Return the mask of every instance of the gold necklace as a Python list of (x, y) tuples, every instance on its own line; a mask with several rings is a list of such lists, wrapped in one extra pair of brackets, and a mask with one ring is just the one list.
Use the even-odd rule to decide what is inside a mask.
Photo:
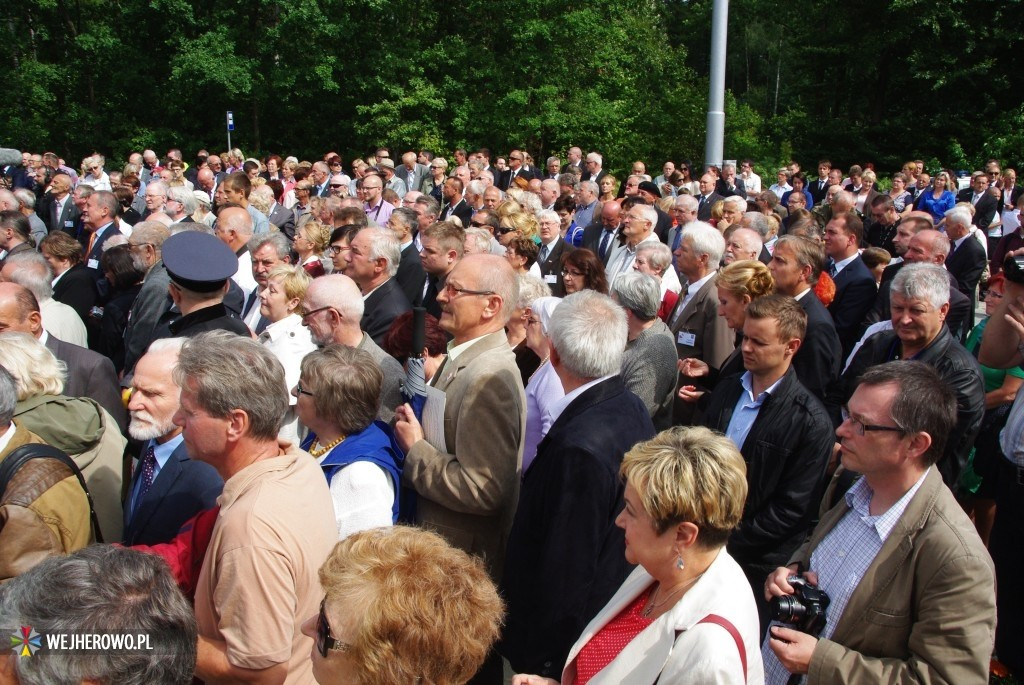
[(653, 596), (659, 594), (661, 586), (660, 582), (652, 595), (652, 598), (648, 605), (641, 613), (643, 617), (647, 618), (658, 608), (665, 605), (675, 594), (684, 590), (698, 581), (704, 574), (704, 572), (685, 582), (671, 592), (660, 602), (653, 601)]
[(322, 456), (344, 441), (347, 438), (344, 435), (336, 439), (325, 445), (322, 446), (318, 438), (311, 446), (309, 452), (314, 458), (318, 458)]

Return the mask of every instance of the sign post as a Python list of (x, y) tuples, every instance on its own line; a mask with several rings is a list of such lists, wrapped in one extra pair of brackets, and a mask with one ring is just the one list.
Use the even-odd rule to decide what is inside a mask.
[(231, 141), (231, 133), (234, 129), (233, 112), (228, 110), (226, 113), (227, 141), (228, 145), (228, 150), (232, 150)]

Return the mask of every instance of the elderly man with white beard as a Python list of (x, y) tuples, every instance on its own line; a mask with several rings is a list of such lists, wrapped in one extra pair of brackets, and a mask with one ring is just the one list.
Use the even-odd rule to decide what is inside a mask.
[(179, 407), (180, 388), (174, 381), (172, 373), (177, 363), (183, 339), (171, 338), (154, 341), (135, 367), (132, 392), (128, 407), (130, 414), (129, 435), (144, 444), (140, 458), (134, 472), (125, 503), (123, 541), (124, 545), (150, 545), (171, 540), (182, 525), (200, 511), (214, 507), (223, 487), (223, 480), (211, 465), (190, 459), (181, 430), (172, 420)]

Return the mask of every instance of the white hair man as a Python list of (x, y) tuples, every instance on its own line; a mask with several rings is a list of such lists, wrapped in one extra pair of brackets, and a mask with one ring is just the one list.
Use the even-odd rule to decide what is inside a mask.
[(411, 304), (396, 278), (401, 257), (400, 243), (389, 230), (376, 227), (368, 227), (359, 231), (350, 242), (349, 262), (344, 271), (359, 287), (364, 297), (365, 305), (361, 326), (377, 344), (381, 346), (394, 318), (411, 309)]
[[(624, 485), (618, 474), (623, 454), (635, 444), (656, 434), (645, 404), (627, 389), (620, 372), (629, 331), (623, 309), (607, 296), (589, 289), (567, 296), (552, 314), (549, 328), (551, 362), (566, 394), (552, 406), (553, 421), (523, 484), (509, 542), (502, 588), (508, 604), (508, 616), (500, 649), (516, 671), (557, 678), (575, 638), (589, 619), (589, 607), (604, 605), (632, 569), (625, 559), (625, 538), (615, 530), (614, 518), (622, 508)], [(566, 570), (579, 582), (564, 584)], [(581, 512), (602, 512), (596, 515), (578, 516)]]

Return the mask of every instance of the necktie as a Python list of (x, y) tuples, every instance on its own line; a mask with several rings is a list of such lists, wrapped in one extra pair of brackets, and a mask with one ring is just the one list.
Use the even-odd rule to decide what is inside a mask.
[(61, 211), (61, 203), (58, 201), (54, 203), (52, 209), (52, 222), (53, 230), (57, 230), (63, 228), (59, 223)]
[(836, 276), (837, 272), (836, 264), (834, 260), (830, 259), (829, 262), (828, 269), (830, 277), (834, 278)]
[(549, 250), (547, 245), (542, 245), (539, 255), (539, 261), (542, 263), (546, 262), (549, 254)]
[(88, 245), (85, 251), (84, 255), (88, 260), (88, 256), (91, 254), (96, 238), (96, 233), (95, 231), (90, 234)]
[(671, 248), (673, 254), (672, 258), (673, 262), (673, 265), (676, 265), (676, 261), (675, 252), (679, 247), (683, 230), (682, 226), (679, 226), (676, 231)]
[(979, 200), (981, 196), (980, 194), (975, 194), (972, 200), (972, 205), (976, 205)]
[(599, 248), (599, 256), (603, 261), (606, 257), (608, 244), (613, 233), (614, 232), (605, 230)]
[(135, 500), (135, 508), (136, 510), (153, 483), (155, 475), (156, 462), (154, 444), (151, 442), (141, 463), (142, 473), (141, 473), (139, 490)]

